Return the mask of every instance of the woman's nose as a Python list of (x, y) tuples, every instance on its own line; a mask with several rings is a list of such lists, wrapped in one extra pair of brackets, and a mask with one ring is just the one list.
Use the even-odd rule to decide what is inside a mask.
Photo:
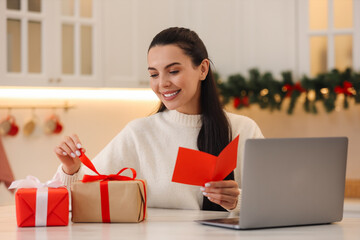
[(166, 77), (162, 76), (161, 78), (160, 76), (160, 80), (159, 83), (160, 87), (169, 87), (171, 85), (171, 81), (168, 81), (170, 80)]

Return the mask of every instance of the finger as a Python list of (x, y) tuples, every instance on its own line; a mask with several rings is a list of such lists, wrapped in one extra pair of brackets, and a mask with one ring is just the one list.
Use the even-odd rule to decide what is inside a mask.
[[(66, 142), (62, 142), (60, 145), (60, 149), (64, 150), (63, 151), (62, 155), (63, 154), (65, 156), (67, 155), (72, 157), (73, 158), (77, 157), (76, 156), (75, 152), (73, 152), (72, 148), (70, 148), (68, 144)], [(64, 154), (65, 153), (67, 154)]]
[(205, 184), (205, 187), (220, 188), (231, 188), (235, 187), (238, 188), (238, 185), (236, 181), (232, 180), (225, 180), (221, 181), (217, 181), (209, 182)]
[(223, 207), (227, 209), (234, 209), (236, 207), (238, 199), (237, 201), (237, 199), (226, 201), (228, 200), (222, 199), (221, 199), (213, 197), (208, 197), (209, 201), (210, 201), (217, 204), (222, 206)]
[(81, 149), (82, 148), (82, 144), (79, 138), (76, 134), (72, 134), (71, 137), (74, 143), (77, 148), (77, 149)]
[[(63, 165), (63, 169), (73, 165), (74, 164), (76, 160), (70, 156), (59, 146), (57, 146), (54, 150), (60, 160), (61, 161)], [(70, 172), (66, 171), (64, 172), (68, 173)]]
[(65, 152), (60, 146), (56, 146), (58, 147), (55, 147), (54, 152), (59, 156), (67, 156), (68, 155), (67, 152)]
[(201, 190), (202, 191), (208, 193), (217, 193), (222, 194), (235, 196), (237, 197), (240, 193), (237, 182), (236, 182), (233, 180), (226, 180), (228, 181), (224, 181), (210, 182), (205, 184), (206, 187), (202, 187)]
[(237, 188), (205, 188), (203, 192), (208, 193), (219, 194), (231, 196), (238, 197), (240, 193), (240, 190)]
[(221, 202), (225, 202), (232, 203), (236, 202), (238, 198), (234, 196), (220, 194), (214, 193), (203, 193), (204, 195), (205, 196), (209, 198), (210, 199), (215, 200)]
[(71, 157), (75, 158), (76, 156), (80, 156), (81, 154), (81, 153), (78, 148), (77, 149), (76, 143), (72, 137), (68, 136), (66, 136), (65, 139), (65, 143), (68, 147), (69, 148), (71, 149), (71, 153), (67, 152)]

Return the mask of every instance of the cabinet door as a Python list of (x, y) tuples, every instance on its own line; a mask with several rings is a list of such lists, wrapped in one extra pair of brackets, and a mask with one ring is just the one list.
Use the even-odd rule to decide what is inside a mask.
[(53, 0), (49, 1), (41, 0), (5, 0), (0, 2), (0, 35), (1, 39), (0, 50), (5, 53), (0, 55), (0, 85), (7, 86), (102, 86), (100, 68), (100, 53), (101, 49), (100, 38), (100, 15), (100, 0)]
[(5, 1), (0, 1), (0, 38), (2, 39), (0, 48), (1, 56), (0, 65), (1, 63), (0, 73), (1, 77), (0, 81), (0, 85), (5, 86), (16, 86), (21, 85), (30, 86), (36, 86), (45, 85), (48, 74), (48, 70), (44, 65), (48, 58), (43, 45), (45, 38), (44, 34), (45, 30), (45, 22), (47, 21), (44, 7), (41, 0), (9, 0)]
[(55, 0), (49, 1), (52, 6), (51, 11), (53, 18), (53, 26), (49, 29), (48, 42), (48, 50), (52, 52), (53, 59), (51, 63), (54, 73), (49, 80), (63, 86), (73, 86), (94, 87), (103, 85), (100, 76), (101, 63), (100, 60), (101, 45), (100, 41), (101, 37), (100, 31), (101, 27), (100, 16), (101, 11), (100, 0)]

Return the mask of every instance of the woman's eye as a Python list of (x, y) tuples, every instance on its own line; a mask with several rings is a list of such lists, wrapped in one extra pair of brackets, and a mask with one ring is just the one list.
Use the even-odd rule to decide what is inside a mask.
[(151, 74), (150, 77), (153, 78), (157, 77), (159, 75), (157, 74)]
[(170, 74), (176, 74), (180, 71), (176, 70), (174, 71), (170, 71)]

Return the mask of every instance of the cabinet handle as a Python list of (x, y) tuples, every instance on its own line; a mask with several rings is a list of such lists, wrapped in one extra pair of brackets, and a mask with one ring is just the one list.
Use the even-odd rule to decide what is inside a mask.
[(54, 81), (53, 77), (52, 79), (51, 77), (48, 81), (49, 83), (53, 83)]
[(61, 78), (57, 78), (57, 83), (59, 83), (63, 80)]

